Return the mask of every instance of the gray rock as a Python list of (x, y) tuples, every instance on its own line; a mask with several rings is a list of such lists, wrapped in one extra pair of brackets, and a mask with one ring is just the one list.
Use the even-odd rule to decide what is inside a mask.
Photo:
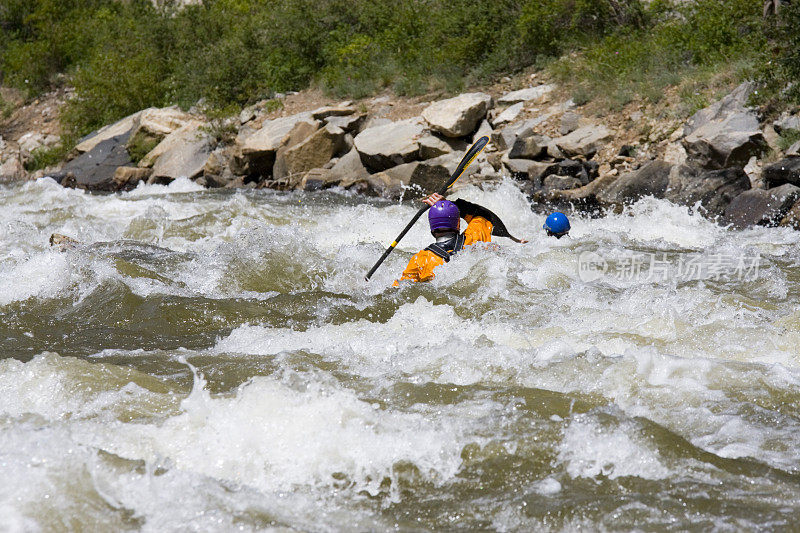
[(459, 139), (441, 138), (433, 134), (429, 134), (422, 137), (419, 142), (420, 146), (420, 159), (425, 160), (430, 159), (457, 151), (465, 151), (467, 147), (465, 142)]
[(422, 116), (428, 123), (433, 130), (439, 132), (448, 137), (461, 137), (473, 133), (480, 121), (486, 117), (486, 113), (492, 106), (492, 99), (490, 95), (483, 93), (466, 93), (453, 98), (435, 102), (422, 111)]
[(542, 187), (545, 191), (566, 190), (575, 189), (580, 187), (583, 185), (578, 178), (568, 176), (550, 175), (545, 177), (543, 181)]
[(492, 122), (492, 124), (495, 128), (502, 125), (515, 121), (519, 116), (522, 112), (524, 108), (524, 104), (521, 102), (512, 105), (501, 112)]
[(345, 105), (341, 104), (336, 106), (328, 106), (319, 108), (311, 112), (313, 118), (317, 120), (321, 120), (336, 116), (339, 117), (353, 115), (357, 110), (348, 104), (350, 103), (345, 103)]
[(98, 143), (91, 149), (67, 163), (61, 170), (69, 176), (62, 181), (62, 185), (69, 187), (98, 191), (115, 191), (117, 186), (113, 179), (117, 168), (125, 166), (133, 166), (129, 155), (125, 147), (130, 134), (130, 129), (125, 133), (105, 139)]
[(488, 120), (483, 119), (472, 139), (473, 143), (483, 136), (487, 136), (491, 139), (494, 131)]
[(527, 168), (528, 179), (534, 184), (534, 188), (541, 187), (545, 178), (551, 175), (558, 175), (560, 167), (558, 163), (552, 162), (532, 162)]
[(547, 153), (547, 147), (551, 140), (549, 137), (541, 135), (531, 135), (517, 138), (512, 147), (509, 153), (509, 159), (536, 159)]
[(770, 226), (777, 226), (784, 219), (800, 196), (800, 188), (790, 184), (786, 184), (779, 187), (767, 190), (761, 189), (753, 189), (746, 191), (734, 198), (725, 210), (724, 222), (739, 230), (753, 225)]
[(535, 162), (529, 159), (510, 159), (506, 153), (501, 160), (503, 166), (511, 175), (514, 179), (528, 179), (530, 174), (530, 170)]
[(554, 159), (559, 160), (566, 158), (566, 156), (561, 150), (554, 139), (548, 143), (546, 152), (547, 156), (548, 156)]
[(367, 116), (366, 114), (352, 114), (347, 116), (331, 116), (325, 119), (325, 123), (330, 125), (339, 127), (343, 130), (348, 133), (356, 134), (360, 131), (366, 120)]
[(790, 157), (800, 157), (800, 141), (799, 141), (794, 144), (787, 150), (786, 155)]
[(586, 163), (579, 161), (566, 159), (557, 163), (555, 174), (563, 176), (566, 176), (578, 178), (582, 185), (586, 185), (597, 176), (597, 170), (599, 166), (595, 163)]
[(705, 171), (686, 165), (677, 165), (672, 168), (664, 198), (682, 205), (693, 206), (699, 203), (709, 215), (716, 216), (722, 215), (726, 208), (735, 197), (751, 188), (749, 177), (739, 167), (713, 171)]
[(669, 184), (672, 165), (663, 161), (656, 160), (649, 163), (637, 170), (619, 177), (606, 188), (596, 194), (599, 201), (606, 204), (613, 204), (632, 203), (646, 196), (653, 196), (657, 198), (663, 198)]
[[(453, 165), (454, 158), (449, 154), (440, 157), (421, 162), (416, 166), (410, 178), (409, 185), (415, 185), (427, 192), (434, 192), (439, 189), (448, 181), (460, 160), (461, 153)], [(478, 165), (471, 165), (463, 174), (468, 175), (478, 170)]]
[(577, 113), (571, 112), (566, 112), (561, 118), (559, 132), (562, 136), (571, 133), (579, 128), (580, 117)]
[(419, 139), (423, 136), (424, 128), (416, 119), (403, 120), (405, 121), (391, 122), (381, 126), (371, 127), (364, 130), (355, 137), (354, 143), (365, 166), (374, 171), (381, 171), (405, 163), (411, 162), (419, 157)]
[(328, 180), (325, 185), (330, 185), (341, 184), (346, 187), (357, 181), (365, 179), (369, 176), (369, 173), (363, 164), (357, 150), (352, 149), (337, 161), (328, 174)]
[(74, 149), (79, 153), (85, 153), (90, 151), (100, 143), (109, 139), (123, 135), (127, 137), (133, 128), (141, 113), (141, 111), (126, 117), (111, 125), (106, 126), (97, 131), (92, 133), (81, 139), (79, 143)]
[[(230, 149), (218, 147), (209, 156), (204, 167), (202, 179), (206, 187), (225, 187), (230, 183), (236, 179), (231, 169), (232, 155)], [(200, 184), (200, 178), (196, 181)]]
[(506, 105), (509, 104), (515, 104), (520, 102), (545, 103), (549, 97), (549, 94), (555, 89), (555, 85), (541, 85), (539, 86), (533, 87), (511, 92), (504, 95), (498, 99), (498, 103)]
[(790, 115), (786, 112), (781, 118), (772, 123), (775, 130), (778, 134), (783, 134), (787, 130), (791, 130), (800, 131), (800, 115)]
[(763, 135), (759, 128), (758, 119), (753, 112), (731, 113), (723, 119), (710, 121), (696, 129), (682, 141), (688, 156), (688, 160), (704, 168), (719, 169), (737, 166), (744, 167), (752, 156), (761, 156), (768, 147)]
[(767, 188), (773, 188), (788, 183), (793, 185), (800, 186), (800, 158), (796, 157), (791, 157), (779, 161), (764, 168), (763, 173), (763, 179)]
[(735, 114), (746, 113), (749, 111), (746, 105), (750, 96), (756, 88), (756, 84), (752, 82), (745, 82), (740, 85), (730, 94), (710, 106), (699, 111), (692, 116), (684, 126), (684, 136), (689, 136), (698, 129), (711, 122), (720, 122)]
[(509, 125), (502, 129), (496, 130), (491, 134), (491, 141), (498, 150), (507, 150), (511, 149), (518, 138), (528, 136), (533, 133), (534, 128), (549, 118), (549, 115), (544, 115), (536, 118), (527, 120), (520, 123)]
[(390, 119), (374, 116), (368, 118), (361, 129), (362, 131), (366, 129), (375, 127), (388, 125), (394, 123)]
[(580, 128), (565, 136), (553, 140), (554, 143), (566, 157), (582, 156), (588, 159), (592, 158), (612, 137), (611, 133), (604, 125), (596, 126), (591, 125)]

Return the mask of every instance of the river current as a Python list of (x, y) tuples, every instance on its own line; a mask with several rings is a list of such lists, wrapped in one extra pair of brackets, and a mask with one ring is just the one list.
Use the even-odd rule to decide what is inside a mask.
[[(572, 238), (557, 240), (542, 233), (543, 213), (533, 211), (513, 183), (461, 188), (454, 194), (492, 209), (525, 245), (498, 238), (494, 246), (476, 245), (439, 269), (433, 282), (391, 289), (411, 255), (432, 241), (422, 219), (368, 283), (363, 276), (418, 208), (413, 203), (363, 198), (342, 192), (207, 191), (185, 179), (109, 196), (62, 188), (47, 178), (0, 189), (0, 531), (245, 531), (610, 530), (791, 530), (800, 522), (800, 235), (785, 228), (732, 231), (665, 201), (646, 199), (621, 212), (596, 219), (572, 214)], [(62, 251), (47, 242), (52, 233), (64, 234), (82, 243)]]

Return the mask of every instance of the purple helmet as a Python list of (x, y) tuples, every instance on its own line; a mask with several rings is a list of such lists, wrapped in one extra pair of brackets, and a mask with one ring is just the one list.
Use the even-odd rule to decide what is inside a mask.
[(435, 203), (430, 209), (428, 214), (431, 232), (438, 229), (451, 229), (457, 231), (459, 227), (460, 214), (458, 208), (454, 203), (447, 200), (442, 200)]

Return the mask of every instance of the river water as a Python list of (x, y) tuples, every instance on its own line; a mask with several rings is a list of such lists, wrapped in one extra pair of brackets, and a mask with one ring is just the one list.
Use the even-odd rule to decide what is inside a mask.
[[(417, 209), (415, 205), (335, 193), (304, 194), (267, 191), (208, 191), (182, 179), (168, 186), (143, 186), (129, 193), (102, 196), (64, 189), (47, 179), (0, 189), (0, 530), (289, 531), (570, 530), (783, 530), (796, 528), (800, 518), (800, 256), (798, 233), (784, 229), (727, 230), (681, 207), (650, 199), (605, 218), (572, 217), (572, 238), (556, 240), (542, 233), (543, 214), (533, 212), (522, 194), (509, 181), (483, 190), (467, 185), (456, 194), (496, 211), (515, 235), (532, 240), (524, 246), (500, 238), (495, 246), (476, 245), (442, 267), (432, 283), (389, 288), (413, 253), (431, 242), (423, 219), (367, 284), (362, 277)], [(84, 243), (62, 252), (47, 243), (52, 232), (67, 235)], [(605, 270), (580, 270), (586, 258), (605, 262)]]

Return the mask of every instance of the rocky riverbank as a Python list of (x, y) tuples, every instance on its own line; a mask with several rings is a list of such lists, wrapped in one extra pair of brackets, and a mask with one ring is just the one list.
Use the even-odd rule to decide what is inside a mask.
[(561, 96), (557, 86), (530, 80), (528, 87), (513, 90), (467, 93), (433, 102), (384, 97), (319, 106), (314, 100), (295, 95), (262, 101), (241, 111), (238, 117), (210, 120), (199, 109), (153, 108), (140, 111), (81, 140), (62, 164), (29, 175), (23, 164), (37, 151), (58, 141), (50, 131), (30, 131), (12, 141), (0, 141), (0, 180), (18, 180), (50, 176), (64, 186), (109, 192), (134, 189), (140, 182), (167, 183), (183, 175), (207, 187), (252, 187), (313, 191), (339, 186), (362, 194), (398, 198), (409, 190), (432, 191), (452, 172), (471, 141), (485, 134), (493, 141), (458, 184), (495, 182), (510, 175), (535, 203), (585, 210), (614, 208), (650, 195), (699, 209), (702, 213), (739, 228), (755, 225), (788, 225), (800, 229), (800, 142), (783, 148), (780, 135), (800, 131), (800, 114), (785, 114), (777, 120), (766, 121), (746, 103), (756, 86), (744, 83), (727, 96), (684, 121), (648, 119), (640, 110), (629, 110), (621, 118), (590, 113)]

